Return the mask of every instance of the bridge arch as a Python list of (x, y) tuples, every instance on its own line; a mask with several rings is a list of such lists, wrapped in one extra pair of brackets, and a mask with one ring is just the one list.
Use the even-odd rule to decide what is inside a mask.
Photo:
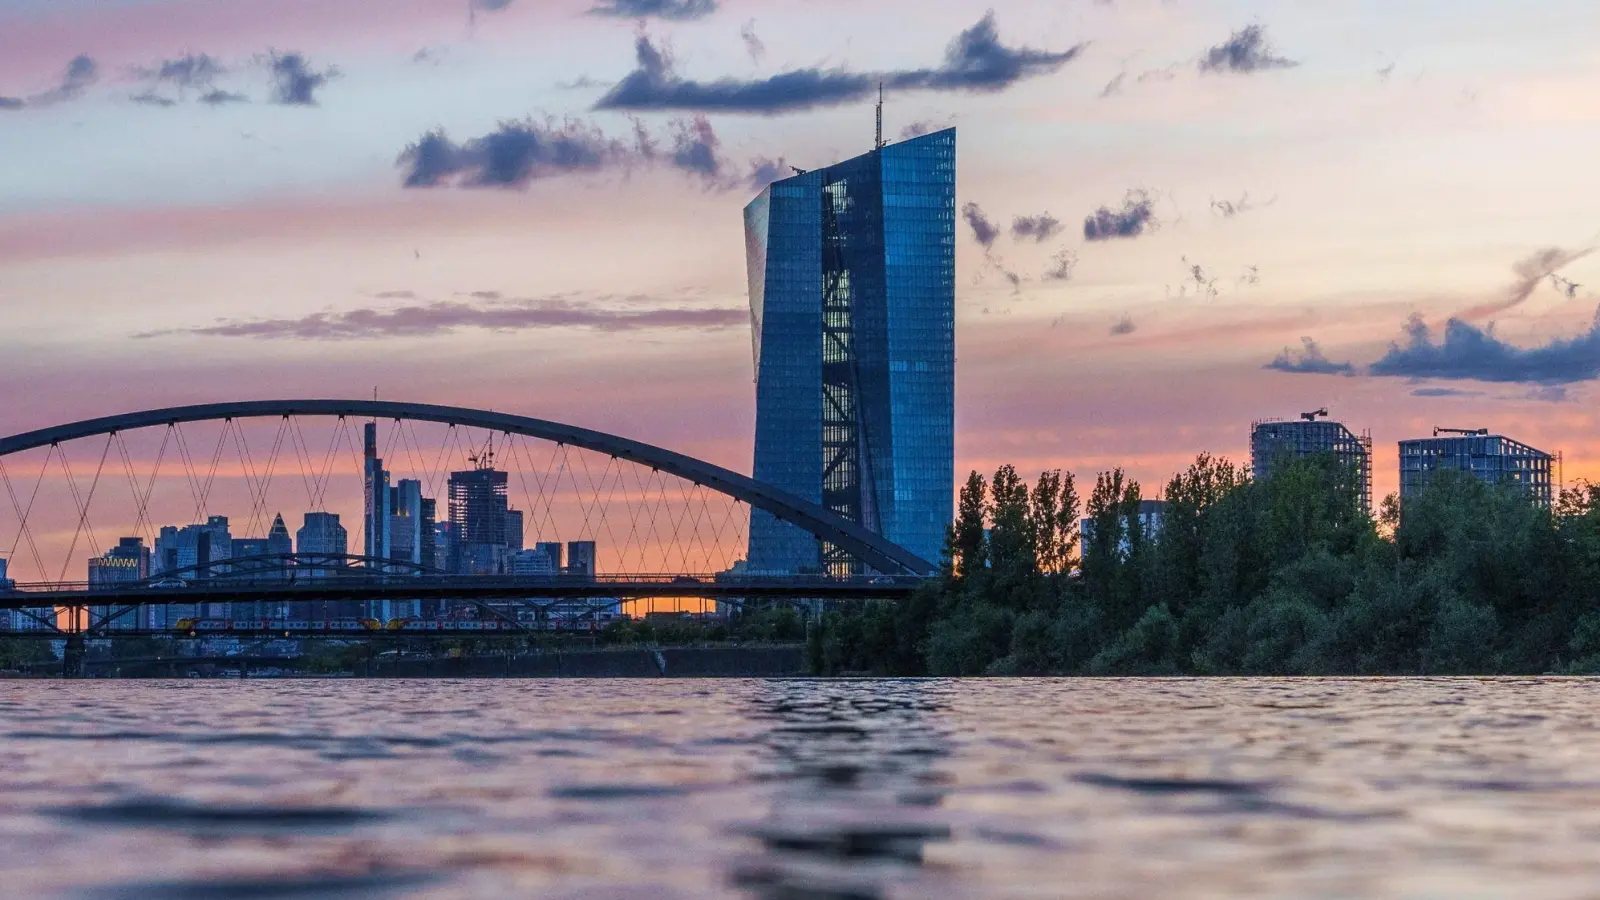
[(524, 416), (459, 407), (391, 401), (314, 399), (245, 401), (164, 408), (96, 418), (0, 438), (0, 457), (83, 438), (145, 428), (205, 421), (302, 416), (420, 421), (474, 428), (522, 436), (596, 452), (672, 475), (760, 509), (846, 551), (866, 565), (882, 573), (928, 575), (934, 571), (934, 565), (889, 540), (816, 504), (734, 471), (657, 446), (595, 430)]

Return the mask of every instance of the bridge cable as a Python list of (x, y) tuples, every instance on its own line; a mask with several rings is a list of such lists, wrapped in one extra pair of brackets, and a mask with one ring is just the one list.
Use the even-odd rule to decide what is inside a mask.
[(64, 472), (66, 476), (71, 496), (79, 514), (77, 526), (63, 562), (57, 582), (65, 582), (66, 571), (70, 566), (80, 536), (87, 530), (91, 553), (95, 556), (101, 555), (98, 543), (88, 520), (89, 508), (103, 472), (114, 434), (109, 433), (87, 495), (81, 494), (71, 471), (65, 452), (58, 454)]
[(12, 504), (19, 517), (19, 529), (7, 557), (14, 557), (18, 544), (26, 538), (40, 579), (47, 577), (47, 571), (34, 539), (28, 526), (28, 520), (47, 471), (50, 458), (58, 449), (58, 445), (52, 444), (41, 467), (39, 477), (36, 482), (25, 510), (18, 502), (9, 474), (5, 468), (3, 459), (0, 459), (0, 475), (3, 475)]
[(336, 426), (330, 430), (330, 440), (325, 455), (321, 472), (317, 479), (317, 493), (315, 507), (317, 511), (325, 511), (328, 491), (336, 471), (339, 448), (346, 438), (346, 433), (343, 423), (343, 417), (340, 417)]
[(628, 512), (630, 525), (622, 556), (624, 570), (644, 572), (647, 567), (642, 563), (643, 551), (639, 549), (640, 564), (636, 566), (631, 562), (635, 549), (639, 547), (638, 523), (642, 504), (633, 501), (634, 496), (642, 494), (639, 488), (640, 478), (639, 474), (640, 466), (634, 465), (626, 469), (632, 476), (632, 487), (625, 485), (625, 496), (630, 499), (626, 507)]
[(290, 437), (296, 460), (302, 479), (302, 484), (306, 491), (308, 509), (314, 509), (314, 502), (315, 496), (309, 469), (307, 468), (308, 449), (305, 445), (303, 430), (300, 425), (298, 416), (288, 416), (294, 427)]
[(186, 436), (183, 431), (180, 423), (173, 423), (169, 425), (169, 430), (175, 432), (178, 438), (177, 443), (180, 453), (180, 458), (184, 464), (185, 472), (191, 492), (191, 497), (195, 500), (197, 514), (201, 502), (200, 497), (200, 484), (198, 475), (193, 462), (193, 455), (189, 449)]

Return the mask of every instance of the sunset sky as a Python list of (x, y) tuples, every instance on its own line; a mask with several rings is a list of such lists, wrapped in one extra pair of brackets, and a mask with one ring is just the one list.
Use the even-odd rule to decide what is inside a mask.
[(1581, 0), (1311, 0), (993, 0), (475, 0), (5, 0), (0, 18), (0, 434), (151, 406), (296, 396), (379, 396), (513, 411), (633, 436), (749, 472), (754, 408), (741, 209), (774, 174), (826, 164), (870, 149), (874, 111), (861, 85), (888, 80), (887, 137), (958, 126), (958, 469), (1068, 467), (1083, 479), (1119, 463), (1152, 488), (1202, 450), (1246, 460), (1250, 422), (1325, 406), (1354, 429), (1373, 432), (1377, 494), (1395, 489), (1395, 442), (1438, 426), (1487, 427), (1564, 455), (1566, 477), (1600, 477), (1600, 330), (1600, 217), (1590, 205), (1600, 193), (1600, 6)]

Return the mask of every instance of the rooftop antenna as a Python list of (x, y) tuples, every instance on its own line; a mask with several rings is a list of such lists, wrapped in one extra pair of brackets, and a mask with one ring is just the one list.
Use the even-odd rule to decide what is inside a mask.
[(885, 145), (883, 138), (883, 111), (884, 107), (883, 90), (883, 84), (880, 80), (878, 87), (878, 98), (876, 108), (876, 124), (875, 141), (874, 146), (875, 150), (881, 150)]

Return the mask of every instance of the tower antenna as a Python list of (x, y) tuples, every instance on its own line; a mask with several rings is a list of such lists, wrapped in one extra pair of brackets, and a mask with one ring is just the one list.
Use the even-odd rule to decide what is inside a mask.
[(875, 142), (874, 146), (875, 150), (881, 150), (885, 145), (883, 138), (883, 112), (884, 108), (883, 89), (883, 84), (880, 80), (878, 87), (878, 97), (876, 109), (876, 123)]

